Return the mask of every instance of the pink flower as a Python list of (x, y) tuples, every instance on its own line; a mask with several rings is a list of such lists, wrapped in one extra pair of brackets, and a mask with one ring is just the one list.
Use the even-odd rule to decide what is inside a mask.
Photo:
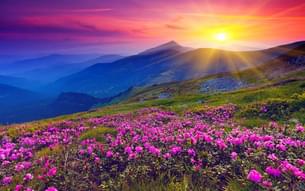
[(270, 154), (266, 157), (269, 159), (274, 161), (278, 160), (277, 156), (273, 153), (274, 154)]
[(301, 133), (305, 131), (305, 129), (302, 125), (298, 124), (296, 126), (296, 132)]
[(15, 165), (15, 170), (18, 172), (23, 171), (21, 170), (27, 169), (31, 167), (31, 163), (29, 162), (21, 162)]
[(262, 184), (263, 186), (268, 188), (271, 187), (272, 187), (272, 182), (268, 181), (263, 181)]
[(139, 146), (138, 145), (135, 149), (136, 153), (138, 154), (142, 152), (143, 151), (143, 147)]
[(17, 186), (16, 184), (15, 191), (22, 191), (23, 186), (18, 184)]
[(24, 177), (23, 180), (28, 181), (33, 179), (33, 175), (31, 173), (27, 173)]
[(54, 187), (49, 187), (44, 191), (59, 191)]
[(6, 176), (8, 177), (4, 177), (2, 180), (2, 182), (4, 185), (8, 185), (12, 183), (13, 177), (11, 176)]
[(56, 167), (52, 167), (51, 170), (50, 168), (47, 174), (47, 176), (51, 177), (56, 175), (57, 171), (57, 168)]
[(281, 175), (281, 171), (279, 169), (271, 167), (272, 166), (268, 166), (265, 171), (270, 175), (275, 177), (279, 177)]
[(113, 156), (113, 152), (111, 151), (107, 151), (106, 154), (107, 159), (108, 158), (112, 158)]
[(99, 163), (100, 162), (100, 158), (99, 157), (95, 157), (94, 161), (96, 162), (94, 163)]
[(247, 179), (255, 183), (257, 183), (261, 182), (262, 178), (262, 175), (257, 171), (253, 169), (252, 171), (251, 169), (247, 176)]
[(232, 160), (236, 160), (238, 155), (236, 152), (232, 152), (231, 154), (231, 158)]
[(93, 152), (93, 148), (90, 146), (88, 146), (87, 151), (87, 152), (90, 156)]
[(163, 156), (163, 158), (168, 159), (170, 159), (171, 158), (171, 154), (169, 153), (165, 153)]
[(227, 145), (225, 143), (222, 139), (218, 139), (215, 141), (217, 146), (218, 146), (219, 149), (223, 150), (227, 148)]
[(301, 159), (297, 159), (297, 161), (298, 165), (303, 166), (305, 165), (305, 161)]
[(171, 148), (171, 153), (174, 155), (179, 154), (177, 153), (181, 152), (182, 148), (178, 146), (175, 146)]
[(128, 154), (131, 154), (132, 152), (132, 148), (130, 146), (126, 146), (128, 147), (125, 147), (124, 152)]
[(159, 156), (161, 152), (160, 149), (157, 148), (153, 146), (150, 146), (149, 148), (149, 152), (154, 155)]
[(187, 151), (189, 156), (193, 157), (194, 156), (196, 155), (196, 151), (194, 149), (190, 148), (191, 149), (187, 149), (189, 150)]
[(277, 147), (280, 151), (286, 151), (287, 150), (286, 146), (282, 144), (278, 144)]
[(4, 166), (5, 166), (11, 163), (10, 161), (6, 160), (4, 161), (3, 161), (1, 165)]

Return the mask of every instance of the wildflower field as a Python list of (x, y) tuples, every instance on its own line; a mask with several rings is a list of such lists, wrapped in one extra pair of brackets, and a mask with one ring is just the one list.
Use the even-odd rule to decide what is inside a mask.
[[(180, 98), (175, 101), (163, 101), (160, 107), (153, 107), (152, 102), (147, 102), (145, 106), (133, 105), (133, 109), (128, 108), (128, 104), (123, 107), (117, 106), (117, 112), (97, 113), (85, 113), (79, 116), (48, 120), (36, 127), (34, 123), (25, 124), (1, 129), (0, 154), (0, 190), (29, 191), (34, 190), (53, 191), (122, 190), (226, 190), (230, 191), (257, 190), (293, 190), (300, 191), (305, 190), (305, 131), (302, 117), (294, 119), (295, 114), (301, 115), (302, 111), (300, 104), (305, 104), (300, 88), (298, 96), (294, 95), (284, 101), (270, 99), (242, 105), (235, 103), (208, 104), (202, 103), (190, 104), (186, 107), (174, 105)], [(282, 115), (281, 121), (276, 117)], [(235, 92), (234, 99), (238, 96)]]

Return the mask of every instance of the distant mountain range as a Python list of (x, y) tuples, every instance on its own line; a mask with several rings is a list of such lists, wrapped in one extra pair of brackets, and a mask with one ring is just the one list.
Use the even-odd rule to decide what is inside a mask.
[(101, 56), (88, 54), (72, 55), (68, 55), (54, 54), (37, 58), (29, 59), (22, 60), (11, 63), (0, 63), (0, 70), (2, 74), (5, 73), (10, 75), (24, 78), (33, 81), (37, 83), (42, 84), (53, 81), (59, 78), (79, 71), (91, 65), (101, 62), (112, 62), (123, 57), (119, 55), (103, 55)]
[(278, 57), (283, 55), (292, 50), (298, 50), (299, 47), (304, 45), (305, 42), (299, 42), (285, 45), (263, 50), (255, 51), (231, 51), (203, 48), (195, 50), (183, 47), (172, 41), (164, 44), (142, 52), (142, 53), (124, 58), (111, 63), (101, 63), (93, 65), (79, 72), (62, 78), (48, 85), (46, 88), (49, 92), (57, 92), (68, 91), (84, 93), (99, 97), (107, 97), (115, 95), (127, 89), (132, 86), (146, 86), (154, 84), (159, 84), (168, 82), (185, 80), (226, 72), (235, 72), (262, 65), (262, 64), (271, 62)]
[(110, 101), (112, 98), (104, 99), (96, 98), (92, 96), (85, 94), (69, 92), (62, 93), (56, 97), (50, 97), (34, 92), (11, 86), (0, 84), (0, 124), (12, 123), (29, 121), (53, 117), (61, 115), (74, 113), (77, 112), (86, 111), (98, 104), (104, 104)]

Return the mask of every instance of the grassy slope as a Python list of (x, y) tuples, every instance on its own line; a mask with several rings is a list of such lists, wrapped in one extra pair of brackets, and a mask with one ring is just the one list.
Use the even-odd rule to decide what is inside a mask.
[[(33, 131), (50, 123), (63, 120), (70, 119), (76, 120), (80, 118), (87, 118), (100, 116), (110, 114), (130, 112), (141, 108), (150, 107), (161, 107), (181, 113), (187, 110), (191, 110), (197, 107), (202, 107), (203, 103), (206, 105), (214, 106), (232, 103), (237, 105), (242, 108), (250, 104), (257, 103), (275, 98), (282, 99), (287, 99), (296, 94), (302, 94), (305, 90), (305, 70), (300, 70), (283, 75), (279, 78), (275, 79), (268, 78), (267, 74), (260, 73), (255, 70), (250, 70), (239, 73), (233, 74), (221, 74), (193, 80), (163, 84), (144, 88), (133, 89), (128, 99), (120, 103), (95, 109), (87, 112), (78, 113), (70, 115), (64, 115), (59, 117), (32, 122), (19, 125), (4, 126), (0, 128), (0, 136), (8, 127), (17, 126), (28, 130)], [(201, 94), (198, 90), (202, 82), (212, 78), (219, 77), (226, 75), (233, 75), (238, 77), (244, 81), (246, 81), (252, 86), (247, 88), (241, 89), (236, 91), (212, 94)], [(265, 122), (265, 120), (250, 118), (252, 119), (237, 118), (245, 124), (243, 125), (255, 126), (259, 123)], [(305, 111), (299, 111), (292, 114), (291, 116), (305, 122)], [(168, 91), (172, 93), (172, 97), (168, 99), (156, 99), (159, 94), (164, 91)], [(138, 101), (142, 97), (145, 101)], [(287, 79), (294, 79), (291, 81), (287, 81)]]
[[(238, 105), (240, 107), (245, 107), (250, 104), (257, 103), (271, 99), (275, 98), (286, 99), (296, 94), (302, 94), (305, 90), (305, 81), (301, 80), (281, 85), (268, 85), (243, 89), (236, 91), (223, 93), (213, 94), (208, 94), (176, 95), (175, 97), (167, 99), (161, 99), (149, 100), (141, 102), (135, 101), (128, 101), (118, 104), (108, 106), (89, 111), (89, 112), (78, 113), (71, 115), (67, 115), (54, 118), (37, 121), (24, 124), (21, 126), (29, 127), (29, 130), (34, 130), (52, 122), (70, 119), (76, 120), (80, 118), (88, 118), (117, 113), (123, 113), (137, 110), (138, 109), (148, 107), (161, 107), (175, 111), (181, 113), (187, 110), (191, 110), (197, 107), (201, 107), (203, 105), (202, 102), (206, 105), (216, 106), (231, 103)], [(305, 112), (297, 112), (292, 116), (297, 118), (302, 121), (305, 117)], [(256, 119), (247, 119), (249, 124), (254, 123)], [(9, 128), (7, 127), (3, 127), (4, 129)]]

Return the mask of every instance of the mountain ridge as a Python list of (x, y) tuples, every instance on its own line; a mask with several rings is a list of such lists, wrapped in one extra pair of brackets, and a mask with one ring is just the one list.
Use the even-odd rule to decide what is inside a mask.
[(70, 91), (84, 93), (99, 97), (110, 97), (122, 92), (132, 86), (148, 86), (154, 84), (159, 84), (174, 81), (187, 80), (224, 72), (236, 72), (266, 63), (280, 55), (284, 54), (293, 48), (302, 45), (304, 41), (287, 44), (267, 49), (252, 51), (232, 51), (204, 48), (181, 52), (175, 48), (178, 44), (173, 41), (156, 47), (174, 47), (173, 49), (168, 49), (160, 51), (152, 51), (148, 53), (129, 56), (111, 63), (105, 64), (105, 63), (93, 65), (79, 72), (62, 78), (45, 87), (56, 92), (65, 91)]

